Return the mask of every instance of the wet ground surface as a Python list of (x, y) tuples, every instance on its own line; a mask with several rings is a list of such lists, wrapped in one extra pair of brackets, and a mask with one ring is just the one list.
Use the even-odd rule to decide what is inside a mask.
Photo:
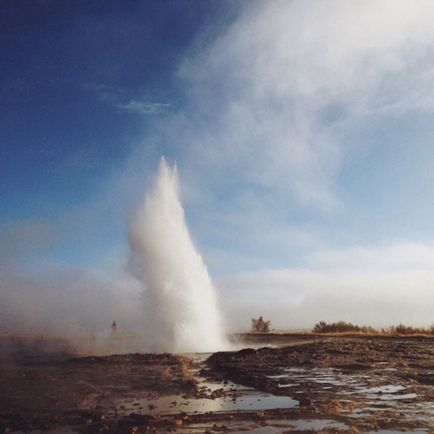
[(431, 432), (434, 428), (434, 345), (432, 340), (400, 339), (391, 340), (369, 339), (360, 340), (334, 339), (332, 340), (275, 349), (243, 350), (236, 353), (217, 353), (211, 356), (208, 362), (214, 373), (265, 392), (292, 397), (300, 402), (300, 407), (345, 423), (349, 430), (365, 432), (387, 430), (391, 432)]
[(67, 433), (115, 433), (164, 432), (197, 433), (243, 432), (256, 433), (354, 433), (361, 432), (385, 434), (403, 432), (434, 433), (434, 341), (422, 339), (355, 339), (335, 338), (276, 348), (247, 349), (235, 352), (224, 352), (211, 355), (131, 354), (100, 357), (71, 357), (64, 354), (6, 359), (0, 359), (0, 432)]

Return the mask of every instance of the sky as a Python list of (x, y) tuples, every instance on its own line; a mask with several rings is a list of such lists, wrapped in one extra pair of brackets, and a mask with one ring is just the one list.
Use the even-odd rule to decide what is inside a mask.
[(220, 1), (2, 0), (0, 7), (0, 301), (3, 327), (65, 328), (72, 323), (89, 328), (111, 323), (112, 317), (134, 322), (141, 289), (127, 268), (129, 253), (127, 224), (155, 176), (161, 155), (178, 168), (186, 217), (195, 244), (201, 253), (216, 286), (228, 329), (248, 329), (252, 316), (265, 315), (276, 328), (308, 328), (320, 320), (344, 320), (381, 327), (401, 322), (425, 326), (433, 323), (434, 299), (434, 4), (430, 1), (374, 0), (277, 1)]

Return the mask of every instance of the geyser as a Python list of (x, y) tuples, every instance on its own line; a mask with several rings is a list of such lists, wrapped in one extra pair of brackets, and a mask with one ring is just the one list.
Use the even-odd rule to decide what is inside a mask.
[(192, 352), (213, 351), (225, 348), (225, 339), (218, 309), (215, 291), (206, 267), (200, 255), (193, 244), (187, 226), (182, 205), (180, 199), (176, 166), (169, 168), (165, 160), (161, 158), (157, 180), (152, 189), (145, 194), (145, 199), (130, 227), (129, 234), (130, 243), (133, 253), (133, 263), (145, 288), (145, 305), (146, 337), (150, 349), (154, 351)]

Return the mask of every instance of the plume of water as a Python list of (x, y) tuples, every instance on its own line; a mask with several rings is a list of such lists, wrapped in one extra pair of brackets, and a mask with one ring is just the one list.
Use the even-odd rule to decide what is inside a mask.
[(189, 233), (179, 195), (178, 179), (176, 167), (170, 168), (162, 157), (160, 164), (158, 176), (152, 189), (147, 192), (143, 203), (130, 227), (129, 236), (135, 266), (140, 272), (140, 276), (145, 288), (145, 316), (147, 327), (146, 338), (151, 349), (155, 351), (190, 352), (215, 351), (226, 346), (214, 288), (204, 262), (194, 246)]

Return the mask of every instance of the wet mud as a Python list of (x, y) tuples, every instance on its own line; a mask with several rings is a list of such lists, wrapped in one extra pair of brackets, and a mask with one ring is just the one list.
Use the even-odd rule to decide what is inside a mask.
[(164, 433), (168, 432), (193, 433), (247, 432), (252, 433), (396, 433), (401, 432), (434, 433), (434, 341), (426, 339), (360, 339), (336, 338), (314, 340), (310, 342), (286, 342), (291, 345), (275, 348), (269, 347), (211, 354), (192, 354), (180, 356), (169, 354), (134, 354), (78, 357), (64, 348), (59, 352), (27, 354), (23, 357), (0, 357), (0, 432), (63, 433)]
[(348, 430), (358, 432), (434, 432), (434, 389), (433, 385), (434, 365), (434, 342), (429, 339), (333, 339), (280, 348), (245, 349), (235, 353), (225, 352), (213, 354), (208, 360), (210, 374), (279, 396), (290, 396), (298, 400), (301, 408), (326, 418), (340, 421), (346, 424)]

